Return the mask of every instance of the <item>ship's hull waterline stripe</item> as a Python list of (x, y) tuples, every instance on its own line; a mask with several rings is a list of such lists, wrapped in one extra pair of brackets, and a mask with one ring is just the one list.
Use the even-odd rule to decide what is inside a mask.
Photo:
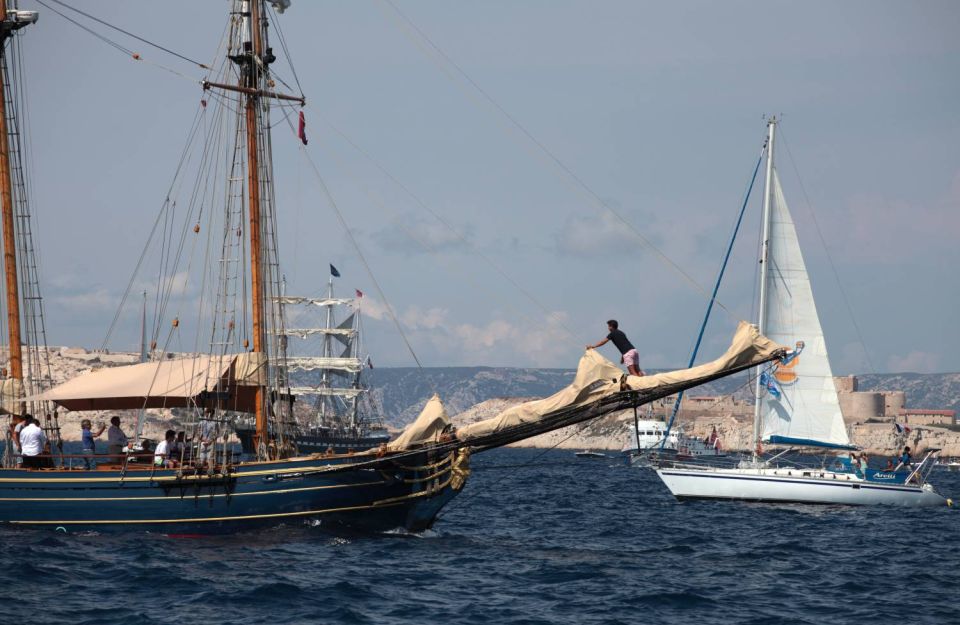
[[(254, 496), (279, 494), (352, 487), (387, 485), (387, 482), (365, 482), (367, 483), (339, 484), (276, 490), (268, 490), (260, 492), (244, 492), (197, 494), (192, 493), (182, 496), (155, 496), (133, 497), (89, 497), (37, 498), (0, 498), (0, 502), (59, 502), (66, 501), (79, 503), (97, 501), (146, 501), (153, 500), (176, 501), (193, 498), (200, 498)], [(184, 488), (193, 489), (193, 484)]]
[(452, 477), (435, 488), (392, 499), (381, 500), (364, 505), (284, 513), (275, 513), (221, 517), (205, 517), (185, 519), (103, 520), (72, 520), (68, 521), (24, 520), (8, 521), (7, 523), (18, 525), (83, 525), (136, 524), (140, 525), (155, 524), (200, 523), (209, 522), (235, 521), (310, 516), (314, 515), (375, 509), (401, 505), (408, 500), (434, 495), (443, 491), (452, 481)]
[(126, 476), (102, 477), (78, 477), (61, 479), (51, 478), (6, 478), (0, 477), (0, 485), (7, 483), (40, 483), (63, 484), (79, 484), (91, 482), (101, 483), (106, 482), (182, 482), (186, 480), (202, 482), (226, 478), (239, 478), (281, 474), (300, 473), (313, 475), (339, 471), (355, 465), (329, 465), (322, 467), (286, 467), (281, 469), (233, 472), (229, 474), (217, 474), (210, 476), (187, 475), (179, 477), (175, 475), (168, 475), (137, 477)]

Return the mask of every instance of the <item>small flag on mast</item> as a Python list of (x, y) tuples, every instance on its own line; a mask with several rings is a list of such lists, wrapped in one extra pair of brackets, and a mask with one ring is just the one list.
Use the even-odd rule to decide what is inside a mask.
[(341, 277), (341, 275), (334, 265), (330, 264), (330, 272), (333, 277)]
[(359, 298), (363, 298), (364, 295), (362, 291), (358, 289), (355, 289), (356, 297)]
[(299, 111), (298, 137), (302, 142), (303, 145), (307, 145), (308, 141), (305, 132), (306, 125), (304, 111)]

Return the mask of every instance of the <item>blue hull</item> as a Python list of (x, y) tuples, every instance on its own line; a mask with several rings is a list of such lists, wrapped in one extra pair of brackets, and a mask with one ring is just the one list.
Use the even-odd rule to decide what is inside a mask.
[[(238, 465), (225, 475), (179, 475), (176, 469), (81, 470), (0, 470), (0, 523), (71, 531), (148, 531), (172, 534), (219, 533), (318, 519), (323, 523), (364, 531), (384, 531), (397, 528), (418, 531), (430, 528), (439, 510), (461, 490), (468, 471), (466, 454), (457, 451), (434, 459), (426, 452), (375, 468), (348, 467), (354, 458), (307, 458)], [(346, 470), (330, 472), (332, 466)]]

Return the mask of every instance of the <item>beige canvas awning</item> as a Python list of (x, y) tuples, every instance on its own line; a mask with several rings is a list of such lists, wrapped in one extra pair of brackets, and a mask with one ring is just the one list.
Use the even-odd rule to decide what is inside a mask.
[(260, 352), (218, 356), (205, 355), (102, 369), (70, 380), (28, 400), (51, 401), (69, 410), (79, 411), (94, 410), (113, 410), (199, 406), (214, 406), (242, 412), (253, 412), (256, 388), (267, 383), (266, 360)]

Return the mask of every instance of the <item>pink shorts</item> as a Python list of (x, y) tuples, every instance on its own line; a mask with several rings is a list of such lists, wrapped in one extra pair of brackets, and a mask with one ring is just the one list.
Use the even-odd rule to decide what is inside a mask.
[(638, 353), (636, 349), (631, 349), (623, 355), (623, 361), (626, 366), (636, 366), (639, 370), (639, 357)]

